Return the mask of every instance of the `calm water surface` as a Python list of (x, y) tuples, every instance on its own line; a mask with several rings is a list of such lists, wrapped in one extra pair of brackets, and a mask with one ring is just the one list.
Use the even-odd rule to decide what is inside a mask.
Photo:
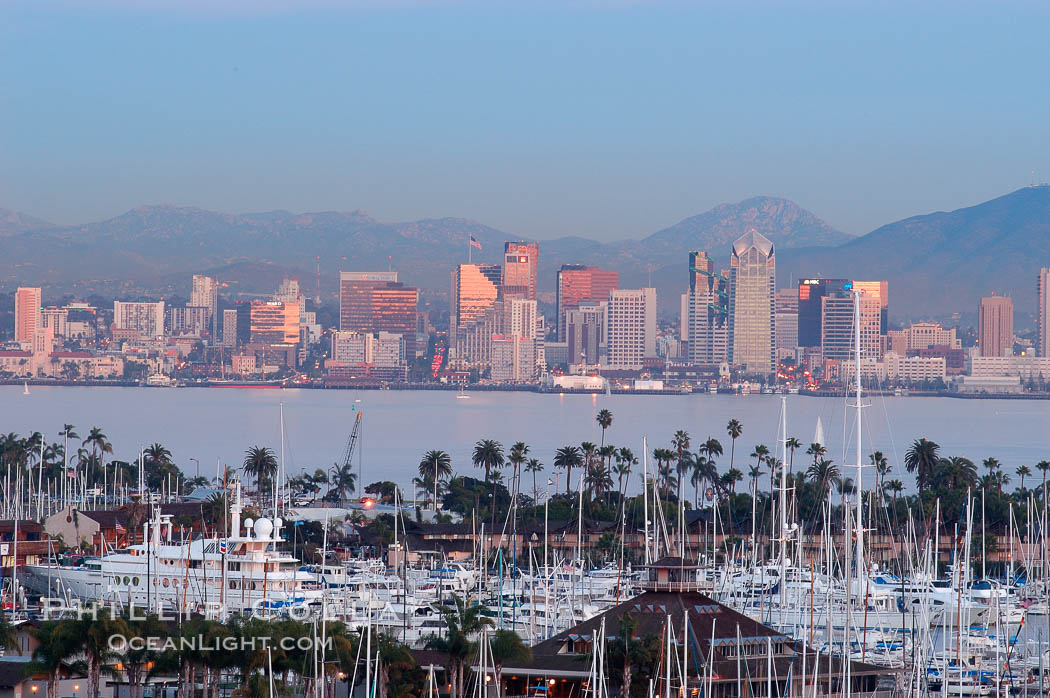
[[(729, 440), (724, 429), (730, 417), (741, 421), (745, 431), (737, 443), (737, 467), (744, 472), (752, 449), (758, 442), (775, 449), (782, 398), (772, 395), (600, 396), (497, 392), (470, 393), (470, 399), (457, 399), (455, 391), (376, 391), (33, 387), (27, 397), (20, 386), (1, 386), (0, 391), (0, 433), (41, 431), (54, 440), (65, 422), (75, 425), (82, 439), (93, 425), (101, 427), (114, 445), (115, 458), (134, 460), (140, 445), (163, 442), (185, 473), (193, 475), (199, 458), (202, 474), (213, 476), (218, 462), (238, 466), (247, 446), (266, 445), (280, 453), (280, 410), (284, 408), (286, 461), (289, 472), (329, 466), (341, 456), (357, 410), (364, 412), (360, 451), (365, 483), (387, 478), (408, 486), (422, 454), (430, 448), (450, 452), (457, 473), (473, 471), (469, 457), (474, 441), (492, 437), (507, 445), (519, 440), (529, 443), (532, 455), (549, 465), (558, 446), (602, 437), (593, 417), (599, 408), (611, 409), (615, 420), (606, 437), (610, 444), (630, 446), (640, 458), (643, 435), (651, 447), (668, 446), (675, 429), (687, 429), (696, 444), (712, 435), (721, 440), (726, 450), (718, 465), (723, 472), (729, 468)], [(890, 397), (874, 399), (864, 413), (863, 443), (865, 455), (878, 448), (888, 455), (895, 477), (912, 486), (902, 462), (908, 443), (922, 435), (940, 443), (943, 455), (964, 455), (978, 461), (995, 455), (1012, 475), (1017, 466), (1050, 458), (1050, 402)], [(819, 417), (830, 457), (840, 463), (853, 461), (855, 422), (843, 399), (788, 396), (788, 433), (811, 443)], [(807, 457), (798, 453), (795, 465)]]

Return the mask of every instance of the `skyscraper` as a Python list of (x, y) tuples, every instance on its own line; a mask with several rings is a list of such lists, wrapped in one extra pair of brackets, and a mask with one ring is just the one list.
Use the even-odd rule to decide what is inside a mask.
[(299, 279), (295, 277), (285, 277), (279, 284), (274, 300), (296, 305), (299, 309), (300, 315), (305, 314), (305, 302), (306, 298), (302, 292)]
[(252, 301), (250, 308), (250, 340), (251, 344), (270, 345), (297, 345), (299, 341), (299, 323), (300, 319), (298, 304), (279, 301)]
[(728, 279), (716, 272), (712, 259), (703, 251), (689, 252), (689, 290), (686, 303), (688, 354), (690, 364), (718, 364), (726, 358), (727, 347)]
[(18, 287), (15, 294), (14, 322), (15, 320), (14, 339), (18, 342), (33, 342), (36, 331), (41, 328), (41, 287)]
[(567, 360), (569, 364), (598, 364), (606, 339), (604, 331), (608, 302), (583, 302), (576, 308), (565, 310), (566, 348)]
[(215, 278), (203, 275), (193, 275), (189, 306), (207, 308), (207, 318), (206, 323), (210, 330), (213, 338), (218, 337), (219, 327), (219, 319), (217, 315), (218, 283)]
[(880, 313), (881, 331), (884, 335), (888, 329), (888, 280), (872, 281), (852, 280), (852, 289), (860, 290), (866, 295), (878, 299), (880, 306)]
[(366, 332), (378, 332), (383, 331), (403, 335), (406, 356), (414, 359), (417, 349), (416, 342), (418, 290), (399, 282), (397, 272), (344, 272), (340, 271), (340, 329), (345, 331)]
[(235, 309), (225, 309), (222, 314), (222, 346), (229, 349), (236, 349), (238, 342), (238, 311)]
[(143, 337), (151, 338), (164, 336), (165, 305), (164, 301), (154, 302), (130, 302), (114, 301), (114, 324), (117, 330), (134, 330), (140, 333)]
[(979, 303), (978, 316), (978, 343), (981, 356), (990, 357), (997, 357), (1007, 355), (1012, 355), (1014, 339), (1013, 324), (1013, 308), (1012, 301), (1009, 297), (999, 296), (983, 297)]
[[(854, 298), (850, 295), (827, 295), (821, 299), (822, 305), (822, 355), (825, 360), (853, 360), (855, 349)], [(882, 305), (879, 297), (866, 293), (862, 293), (860, 308), (861, 354), (862, 360), (881, 360)]]
[(1037, 280), (1037, 290), (1038, 306), (1037, 311), (1038, 321), (1038, 345), (1039, 355), (1045, 357), (1050, 356), (1050, 268), (1041, 268)]
[(449, 336), (452, 347), (458, 351), (459, 333), (478, 321), (491, 309), (499, 299), (502, 271), (500, 265), (472, 264), (460, 264), (451, 273), (450, 308), (450, 329)]
[(645, 359), (656, 357), (656, 320), (657, 296), (654, 287), (632, 290), (617, 289), (611, 292), (607, 308), (605, 325), (607, 338), (608, 363), (611, 368), (636, 369), (642, 367)]
[(502, 287), (504, 298), (520, 297), (535, 301), (537, 297), (537, 287), (539, 243), (505, 242), (504, 263), (502, 275)]
[(559, 341), (566, 341), (565, 313), (568, 309), (578, 308), (583, 302), (607, 302), (611, 291), (619, 287), (619, 273), (615, 271), (603, 270), (597, 267), (578, 265), (563, 265), (557, 273), (556, 296), (556, 306)]
[(778, 361), (783, 358), (794, 356), (798, 348), (799, 310), (798, 292), (796, 288), (783, 289), (776, 294), (775, 303), (775, 342)]
[(826, 296), (843, 297), (847, 296), (846, 287), (849, 282), (847, 279), (803, 279), (798, 282), (798, 347), (820, 347), (822, 338), (822, 316), (823, 312), (822, 299)]
[(774, 318), (775, 272), (775, 251), (773, 243), (767, 238), (755, 231), (751, 231), (734, 242), (732, 250), (729, 298), (729, 364), (743, 368), (746, 372), (756, 374), (769, 374), (775, 369), (775, 322)]

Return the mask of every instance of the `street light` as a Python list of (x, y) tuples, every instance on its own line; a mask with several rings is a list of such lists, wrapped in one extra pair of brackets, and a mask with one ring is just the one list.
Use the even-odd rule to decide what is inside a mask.
[(194, 462), (195, 462), (196, 468), (196, 477), (199, 478), (200, 476), (200, 470), (199, 472), (200, 465), (199, 460), (196, 458), (190, 458), (188, 459)]

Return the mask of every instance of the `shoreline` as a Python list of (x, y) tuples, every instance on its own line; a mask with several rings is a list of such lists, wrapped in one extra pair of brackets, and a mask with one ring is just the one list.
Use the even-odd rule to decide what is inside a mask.
[[(124, 380), (76, 380), (0, 379), (0, 386), (61, 387), (106, 387), (164, 389), (180, 388), (265, 390), (284, 389), (327, 390), (364, 390), (477, 392), (527, 392), (556, 395), (605, 395), (605, 390), (547, 389), (537, 384), (515, 385), (466, 385), (430, 383), (305, 384), (286, 384), (279, 382), (207, 382), (170, 386), (143, 385), (140, 381)], [(965, 400), (1050, 400), (1050, 393), (1013, 393), (995, 394), (977, 393), (971, 394), (946, 391), (923, 391), (911, 390), (898, 394), (893, 390), (865, 390), (867, 396), (946, 398)], [(647, 390), (612, 388), (608, 393), (614, 395), (662, 395), (666, 396), (711, 395), (707, 390), (686, 391), (681, 389)], [(845, 390), (799, 390), (795, 395), (811, 397), (844, 397)], [(790, 394), (781, 392), (740, 394), (730, 390), (720, 390), (716, 395), (731, 395), (742, 397)]]

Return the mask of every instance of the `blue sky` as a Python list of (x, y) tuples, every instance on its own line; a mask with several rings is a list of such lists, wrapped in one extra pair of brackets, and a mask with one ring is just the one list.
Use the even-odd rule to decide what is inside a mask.
[(467, 216), (523, 237), (544, 239), (573, 234), (611, 240), (643, 235), (718, 204), (760, 194), (787, 196), (847, 232), (862, 233), (899, 217), (971, 204), (1005, 193), (1050, 173), (1049, 7), (1035, 3), (696, 2), (324, 2), (164, 0), (36, 3), (13, 0), (0, 8), (0, 205), (61, 223), (107, 218), (138, 204), (166, 202), (228, 211), (361, 209), (383, 220)]

